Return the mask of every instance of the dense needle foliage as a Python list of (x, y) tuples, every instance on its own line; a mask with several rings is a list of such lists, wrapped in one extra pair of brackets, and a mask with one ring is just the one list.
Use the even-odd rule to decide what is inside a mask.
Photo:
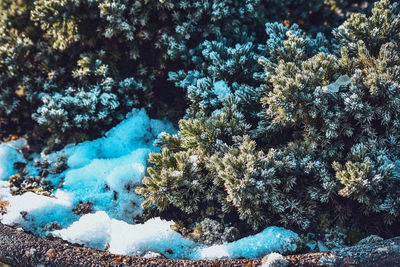
[(138, 192), (147, 198), (145, 206), (155, 205), (161, 211), (177, 208), (184, 214), (181, 218), (213, 218), (228, 225), (234, 217), (256, 230), (275, 224), (304, 230), (312, 228), (321, 231), (327, 225), (338, 225), (366, 233), (381, 225), (393, 225), (399, 222), (400, 195), (399, 112), (399, 91), (400, 65), (399, 58), (400, 18), (398, 5), (389, 1), (376, 2), (371, 14), (354, 14), (333, 32), (334, 38), (328, 39), (321, 34), (309, 37), (296, 24), (288, 28), (279, 23), (266, 23), (267, 40), (264, 45), (249, 41), (231, 45), (227, 40), (203, 42), (198, 50), (193, 50), (192, 60), (197, 64), (197, 69), (170, 73), (170, 79), (186, 90), (190, 105), (185, 118), (180, 121), (178, 136), (161, 136), (161, 154), (150, 154), (150, 162), (154, 164)]
[(273, 224), (303, 231), (313, 230), (323, 232), (338, 226), (368, 234), (376, 232), (374, 228), (384, 224), (388, 229), (400, 221), (400, 13), (398, 4), (390, 0), (372, 1), (318, 0), (307, 1), (247, 0), (29, 0), (0, 0), (0, 135), (5, 141), (11, 134), (28, 135), (30, 141), (42, 144), (41, 149), (51, 151), (72, 142), (84, 141), (100, 136), (120, 121), (133, 107), (145, 107), (153, 117), (167, 117), (175, 123), (179, 131), (177, 135), (163, 134), (159, 139), (160, 153), (150, 153), (148, 174), (136, 191), (146, 199), (144, 205), (150, 212), (172, 217), (206, 232), (219, 232), (209, 240), (196, 237), (210, 244), (217, 240), (232, 240), (247, 232), (260, 230)]

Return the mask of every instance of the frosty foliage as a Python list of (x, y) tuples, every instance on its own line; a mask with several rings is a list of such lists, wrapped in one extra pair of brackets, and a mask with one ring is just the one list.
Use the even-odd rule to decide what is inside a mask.
[(199, 223), (196, 227), (194, 231), (189, 237), (197, 241), (200, 241), (206, 245), (221, 244), (234, 241), (238, 239), (239, 235), (239, 230), (234, 227), (226, 227), (217, 221), (212, 219), (206, 218)]
[[(305, 35), (295, 26), (289, 29), (277, 23), (267, 23), (267, 31), (270, 38), (265, 45), (259, 46), (249, 43), (232, 47), (214, 42), (204, 42), (201, 57), (193, 57), (200, 69), (188, 71), (186, 76), (179, 72), (170, 74), (170, 78), (176, 81), (178, 86), (186, 87), (191, 104), (187, 114), (187, 119), (181, 120), (179, 136), (163, 135), (160, 143), (162, 150), (161, 154), (151, 154), (150, 161), (156, 165), (148, 170), (150, 175), (143, 180), (144, 187), (136, 190), (148, 199), (144, 204), (157, 203), (158, 208), (162, 210), (172, 206), (197, 217), (218, 216), (223, 223), (233, 217), (238, 217), (248, 223), (252, 228), (256, 229), (277, 221), (286, 226), (292, 225), (304, 229), (310, 225), (310, 217), (313, 210), (301, 205), (302, 201), (295, 198), (297, 194), (307, 194), (307, 186), (300, 188), (295, 186), (298, 160), (304, 160), (304, 169), (308, 162), (316, 161), (315, 157), (302, 158), (302, 154), (292, 156), (294, 151), (298, 152), (303, 145), (291, 145), (293, 151), (277, 150), (267, 151), (267, 155), (257, 149), (256, 144), (249, 136), (258, 137), (263, 142), (266, 132), (273, 131), (279, 135), (282, 131), (279, 125), (272, 129), (271, 121), (267, 121), (269, 129), (260, 129), (260, 114), (262, 110), (261, 100), (264, 93), (262, 67), (257, 61), (262, 54), (264, 62), (268, 56), (270, 64), (278, 64), (280, 56), (301, 54), (298, 50), (303, 49), (309, 54), (315, 53), (321, 43), (328, 42), (321, 36), (314, 40)], [(231, 92), (221, 101), (215, 93), (215, 83), (230, 87)], [(306, 175), (312, 179), (304, 184), (312, 185), (313, 173), (320, 174), (310, 169)], [(314, 164), (319, 171), (327, 169), (324, 164), (318, 161)], [(196, 155), (196, 165), (188, 160)], [(287, 51), (282, 50), (281, 45), (285, 41)], [(182, 190), (171, 190), (167, 188), (182, 188)], [(267, 140), (269, 144), (277, 141)], [(321, 46), (319, 50), (328, 50)], [(325, 190), (331, 190), (327, 184)]]
[[(216, 0), (193, 1), (177, 0), (41, 0), (26, 1), (0, 0), (0, 117), (2, 121), (1, 135), (24, 134), (27, 128), (34, 129), (34, 139), (38, 135), (43, 136), (51, 149), (59, 148), (67, 143), (96, 138), (118, 123), (132, 107), (145, 107), (158, 117), (166, 115), (174, 119), (181, 116), (184, 105), (182, 90), (166, 82), (168, 71), (175, 71), (178, 66), (187, 68), (197, 63), (192, 60), (191, 49), (204, 49), (200, 46), (205, 40), (214, 41), (227, 38), (232, 45), (240, 42), (242, 33), (249, 33), (248, 41), (263, 39), (262, 26), (266, 21), (290, 20), (289, 24), (300, 19), (307, 30), (314, 31), (312, 20), (317, 17), (325, 21), (323, 25), (336, 25), (347, 16), (340, 11), (344, 8), (355, 9), (348, 1), (330, 1), (326, 3), (321, 0), (306, 1)], [(242, 66), (244, 58), (238, 58), (227, 63)], [(215, 60), (214, 55), (205, 55)]]
[[(231, 45), (227, 39), (200, 44), (201, 50), (191, 50), (194, 69), (170, 73), (170, 79), (188, 91), (189, 106), (185, 118), (179, 122), (179, 135), (163, 135), (160, 141), (161, 154), (152, 154), (149, 159), (153, 165), (137, 192), (146, 198), (145, 207), (153, 205), (163, 212), (176, 209), (182, 211), (182, 219), (198, 221), (205, 218), (213, 218), (227, 226), (229, 222), (236, 221), (239, 229), (259, 229), (272, 224), (303, 229), (320, 229), (328, 225), (352, 226), (365, 233), (382, 224), (393, 225), (399, 222), (400, 192), (399, 123), (400, 33), (400, 13), (398, 4), (383, 0), (376, 3), (370, 15), (352, 14), (334, 33), (335, 39), (330, 41), (321, 34), (310, 37), (295, 24), (289, 28), (277, 23), (266, 23), (267, 40), (263, 45), (254, 41)], [(214, 88), (221, 85), (228, 87), (222, 99)], [(264, 74), (259, 70), (264, 67)]]
[[(176, 134), (164, 134), (157, 140), (160, 150), (155, 152), (148, 138), (138, 156), (119, 147), (126, 154), (118, 154), (110, 164), (102, 164), (110, 158), (105, 155), (90, 156), (92, 152), (81, 147), (76, 156), (67, 160), (70, 167), (81, 159), (85, 161), (85, 166), (74, 166), (66, 176), (66, 190), (88, 183), (105, 191), (105, 202), (114, 198), (115, 192), (131, 193), (133, 189), (144, 198), (143, 207), (151, 213), (180, 220), (191, 227), (198, 227), (204, 231), (197, 240), (210, 244), (224, 239), (239, 238), (234, 229), (238, 229), (241, 235), (275, 225), (304, 230), (327, 231), (324, 227), (349, 226), (367, 234), (382, 223), (389, 227), (399, 222), (400, 189), (400, 112), (399, 86), (400, 74), (400, 13), (398, 4), (388, 0), (377, 1), (371, 11), (371, 1), (217, 0), (193, 1), (179, 0), (46, 0), (22, 1), (0, 0), (0, 136), (5, 137), (11, 133), (21, 134), (33, 128), (30, 138), (47, 142), (49, 152), (66, 144), (100, 137), (123, 119), (132, 108), (145, 107), (155, 116), (181, 117), (182, 110), (187, 109)], [(142, 132), (138, 129), (121, 138), (127, 142)], [(15, 173), (11, 165), (7, 165), (3, 179)], [(125, 212), (133, 216), (142, 209), (133, 206)], [(0, 152), (11, 154), (12, 149), (1, 145)], [(124, 184), (112, 184), (113, 176), (118, 176)], [(123, 161), (124, 167), (114, 169), (113, 163)], [(100, 141), (95, 141), (96, 151), (102, 153)], [(158, 132), (161, 125), (145, 126)], [(149, 168), (145, 171), (147, 155), (150, 151)], [(140, 168), (129, 163), (136, 161), (140, 162)], [(225, 253), (227, 248), (222, 245), (218, 248)], [(102, 180), (110, 182), (105, 188)]]
[[(59, 92), (42, 93), (41, 98), (42, 104), (32, 116), (39, 125), (47, 127), (51, 131), (54, 136), (59, 137), (69, 136), (69, 141), (85, 140), (83, 137), (79, 137), (79, 133), (90, 130), (100, 132), (115, 121), (120, 121), (129, 108), (136, 106), (140, 103), (139, 99), (143, 94), (143, 84), (136, 82), (132, 77), (117, 81), (109, 76), (109, 66), (105, 64), (99, 59), (95, 60), (87, 56), (83, 56), (78, 64), (81, 66), (72, 73), (81, 83), (82, 87), (69, 87)], [(97, 84), (85, 84), (85, 79), (93, 79)]]

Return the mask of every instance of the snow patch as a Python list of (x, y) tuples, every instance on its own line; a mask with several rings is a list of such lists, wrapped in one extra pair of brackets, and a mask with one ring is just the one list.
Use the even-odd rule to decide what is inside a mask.
[(227, 259), (231, 257), (231, 255), (228, 250), (227, 244), (222, 244), (224, 245), (216, 245), (201, 249), (200, 250), (200, 255), (199, 259)]
[(229, 87), (226, 82), (221, 80), (221, 81), (214, 82), (213, 92), (214, 92), (219, 100), (222, 101), (227, 97), (227, 95), (231, 93), (231, 91)]
[(24, 139), (17, 139), (19, 140), (12, 141), (5, 143), (0, 144), (0, 180), (8, 180), (10, 176), (16, 174), (17, 172), (14, 168), (14, 163), (19, 162), (26, 162), (26, 161), (21, 153), (16, 150), (20, 149), (26, 145), (26, 140)]
[(242, 257), (247, 258), (252, 258), (261, 257), (269, 253), (276, 251), (283, 253), (294, 252), (297, 248), (296, 243), (299, 242), (299, 237), (295, 232), (278, 227), (270, 227), (258, 234), (251, 236), (229, 243), (207, 247), (199, 243), (186, 239), (178, 233), (172, 230), (171, 227), (175, 222), (163, 220), (159, 218), (153, 218), (142, 224), (132, 225), (120, 220), (112, 219), (104, 212), (101, 211), (94, 214), (88, 214), (83, 216), (76, 222), (69, 227), (65, 229), (54, 231), (53, 234), (70, 242), (81, 244), (90, 247), (102, 249), (108, 244), (111, 253), (135, 256), (142, 256), (150, 251), (162, 254), (168, 258), (211, 259), (236, 258)]
[(200, 250), (200, 258), (205, 259), (237, 258), (243, 257), (244, 258), (259, 258), (269, 253), (273, 252), (288, 253), (293, 252), (297, 249), (297, 245), (300, 241), (300, 237), (295, 233), (289, 230), (279, 227), (272, 226), (267, 228), (262, 232), (255, 235), (246, 237), (239, 240), (221, 245), (216, 245), (206, 248)]
[(3, 201), (7, 201), (12, 195), (10, 191), (10, 185), (8, 181), (1, 181), (0, 179), (0, 197)]
[(186, 258), (190, 257), (191, 249), (197, 245), (194, 242), (184, 238), (178, 233), (172, 230), (170, 226), (175, 223), (171, 221), (166, 221), (159, 218), (153, 218), (142, 224), (131, 225), (125, 222), (113, 219), (111, 227), (111, 233), (110, 252), (117, 254), (122, 254), (134, 256), (143, 256), (147, 251), (157, 252), (162, 254), (169, 258)]
[[(67, 227), (80, 218), (71, 211), (79, 202), (91, 202), (95, 211), (105, 211), (109, 216), (129, 222), (134, 222), (137, 215), (141, 214), (142, 210), (141, 204), (143, 199), (134, 192), (135, 187), (140, 183), (145, 174), (149, 152), (159, 151), (153, 144), (159, 134), (164, 131), (171, 133), (175, 132), (171, 123), (165, 121), (150, 119), (144, 109), (135, 109), (127, 115), (126, 119), (106, 133), (104, 137), (92, 141), (88, 141), (75, 145), (68, 145), (60, 151), (47, 155), (41, 155), (42, 159), (46, 159), (49, 163), (54, 164), (61, 158), (65, 157), (69, 168), (61, 174), (50, 174), (46, 179), (56, 185), (55, 197), (40, 196), (33, 193), (26, 193), (20, 196), (12, 196), (3, 192), (10, 191), (9, 186), (2, 185), (2, 199), (10, 202), (7, 214), (0, 216), (0, 221), (6, 224), (15, 225), (20, 225), (36, 234), (43, 236), (48, 233), (47, 226), (54, 222), (58, 223), (63, 227)], [(20, 161), (26, 162), (22, 155), (17, 150), (26, 145), (26, 141), (22, 140), (6, 143), (0, 145), (0, 177), (3, 181), (16, 172), (13, 168), (13, 163)], [(30, 176), (36, 176), (38, 171), (30, 160), (27, 165)]]
[[(260, 257), (271, 252), (289, 253), (296, 250), (299, 238), (296, 233), (279, 227), (270, 227), (258, 234), (229, 243), (207, 247), (203, 244), (192, 242), (170, 228), (173, 222), (154, 217), (143, 224), (135, 224), (135, 216), (142, 212), (141, 204), (143, 199), (134, 192), (135, 187), (140, 184), (145, 174), (149, 152), (160, 151), (153, 144), (158, 135), (165, 131), (172, 133), (176, 132), (170, 123), (163, 121), (150, 119), (143, 109), (132, 111), (124, 121), (106, 133), (104, 137), (74, 145), (68, 145), (63, 150), (41, 157), (54, 165), (61, 157), (65, 157), (69, 168), (61, 174), (50, 174), (47, 179), (59, 188), (52, 197), (39, 195), (29, 192), (22, 195), (12, 196), (9, 181), (3, 181), (16, 172), (12, 167), (15, 162), (26, 162), (19, 150), (27, 144), (24, 140), (0, 144), (0, 199), (9, 202), (6, 213), (0, 216), (0, 221), (5, 224), (21, 226), (25, 229), (41, 236), (51, 233), (68, 241), (99, 249), (108, 248), (111, 253), (142, 256), (151, 251), (162, 254), (169, 258), (212, 259), (245, 257), (250, 258)], [(92, 203), (95, 213), (84, 215), (80, 217), (71, 211), (80, 201)], [(231, 92), (224, 81), (215, 82), (215, 94), (221, 99)], [(27, 165), (30, 176), (36, 176), (38, 171), (30, 160)], [(188, 159), (195, 166), (198, 161), (198, 157), (194, 155)], [(61, 230), (54, 230), (53, 226), (61, 227)], [(38, 154), (30, 157), (37, 158)]]
[(197, 245), (194, 242), (184, 238), (169, 227), (174, 224), (172, 221), (166, 221), (159, 218), (154, 218), (149, 220), (143, 224), (132, 225), (120, 220), (112, 219), (102, 210), (94, 214), (88, 214), (83, 216), (76, 222), (69, 227), (65, 229), (54, 231), (53, 235), (60, 237), (71, 242), (100, 249), (104, 249), (107, 243), (109, 244), (109, 250), (111, 253), (135, 256), (141, 256), (150, 251), (160, 253), (170, 258), (185, 258), (190, 257), (191, 249)]
[(69, 242), (84, 245), (88, 247), (99, 249), (105, 249), (106, 245), (110, 240), (111, 224), (111, 220), (107, 214), (107, 213), (103, 211), (99, 211), (99, 212), (82, 216), (79, 220), (73, 223), (72, 225), (65, 229), (53, 231), (53, 235), (69, 241)]
[(55, 182), (59, 181), (60, 177), (64, 177), (63, 188), (58, 190), (72, 195), (74, 206), (80, 201), (85, 202), (91, 202), (96, 211), (104, 210), (112, 217), (134, 223), (134, 217), (141, 214), (143, 198), (137, 195), (134, 190), (144, 177), (149, 153), (159, 150), (152, 144), (158, 135), (165, 131), (171, 133), (175, 132), (171, 123), (164, 121), (150, 119), (144, 109), (136, 109), (127, 115), (126, 119), (106, 133), (104, 137), (91, 141), (87, 141), (74, 146), (69, 146), (54, 155), (49, 156), (54, 158), (63, 154), (68, 156), (67, 164), (70, 168), (65, 172), (53, 178)]
[(340, 87), (349, 85), (351, 82), (351, 78), (347, 75), (341, 75), (335, 82), (323, 87), (322, 87), (325, 91), (329, 91), (331, 93), (335, 93), (339, 92)]
[(39, 195), (32, 192), (28, 192), (22, 195), (12, 196), (8, 182), (2, 182), (0, 185), (0, 198), (4, 201), (8, 201), (9, 205), (6, 207), (7, 211), (4, 215), (0, 215), (0, 221), (4, 224), (15, 226), (15, 225), (22, 226), (23, 228), (32, 232), (43, 232), (43, 227), (52, 222), (56, 222), (63, 226), (67, 226), (69, 221), (76, 219), (77, 217), (71, 212), (72, 206), (71, 200), (67, 194), (58, 194), (55, 198)]

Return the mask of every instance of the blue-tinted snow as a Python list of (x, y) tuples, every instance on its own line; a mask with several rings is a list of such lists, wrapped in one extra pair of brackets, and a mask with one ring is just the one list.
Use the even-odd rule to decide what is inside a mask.
[(26, 145), (26, 140), (24, 139), (18, 139), (18, 140), (7, 142), (9, 143), (1, 143), (0, 146), (0, 181), (3, 180), (8, 180), (9, 176), (16, 174), (17, 172), (13, 167), (14, 163), (19, 162), (26, 162), (26, 161), (23, 156), (18, 150), (19, 149)]
[[(135, 216), (141, 213), (141, 204), (143, 200), (134, 191), (135, 186), (141, 183), (142, 178), (144, 177), (149, 153), (158, 150), (153, 145), (154, 141), (161, 132), (174, 132), (172, 125), (165, 121), (150, 119), (144, 109), (139, 110), (135, 109), (129, 114), (125, 120), (105, 134), (105, 137), (92, 141), (87, 141), (74, 146), (65, 148), (61, 153), (68, 155), (68, 162), (69, 169), (60, 176), (65, 177), (62, 189), (58, 190), (72, 195), (74, 206), (80, 201), (84, 202), (91, 201), (96, 211), (102, 210), (107, 212), (112, 217), (133, 222)], [(125, 215), (129, 213), (129, 218)]]
[(300, 237), (295, 233), (289, 230), (279, 227), (272, 226), (267, 228), (263, 231), (255, 235), (249, 236), (236, 241), (220, 245), (216, 245), (201, 249), (198, 257), (202, 259), (234, 258), (244, 257), (245, 258), (259, 258), (269, 253), (277, 251), (281, 253), (295, 252), (300, 241)]
[(298, 235), (292, 231), (277, 227), (269, 227), (260, 233), (229, 243), (207, 247), (184, 238), (184, 237), (171, 229), (172, 221), (166, 221), (159, 218), (154, 218), (149, 220), (143, 224), (132, 225), (120, 220), (112, 219), (104, 212), (98, 212), (94, 214), (83, 215), (80, 220), (72, 225), (68, 228), (60, 230), (54, 232), (55, 235), (72, 242), (100, 249), (104, 249), (108, 242), (110, 252), (117, 254), (121, 254), (135, 256), (141, 256), (149, 251), (161, 253), (169, 258), (210, 259), (233, 258), (243, 257), (246, 258), (253, 258), (262, 257), (267, 254), (272, 252), (289, 253), (295, 251), (300, 240)]
[[(75, 145), (68, 145), (62, 150), (44, 157), (53, 163), (62, 156), (66, 157), (69, 168), (64, 173), (48, 176), (51, 181), (60, 188), (55, 191), (55, 198), (36, 195), (32, 193), (27, 193), (21, 196), (10, 196), (0, 195), (3, 199), (10, 202), (7, 214), (0, 216), (1, 222), (9, 224), (18, 224), (35, 233), (41, 235), (47, 234), (46, 227), (39, 226), (47, 226), (53, 222), (57, 222), (63, 227), (67, 227), (79, 218), (71, 211), (80, 201), (92, 203), (95, 211), (106, 211), (112, 218), (116, 218), (130, 222), (134, 222), (134, 218), (142, 212), (141, 204), (143, 199), (134, 192), (135, 186), (141, 183), (142, 178), (144, 177), (149, 153), (158, 150), (153, 144), (158, 135), (162, 132), (175, 133), (172, 124), (166, 121), (150, 119), (144, 109), (136, 109), (127, 115), (126, 119), (106, 133), (104, 137), (92, 141), (88, 141)], [(26, 162), (22, 155), (17, 150), (24, 145), (16, 142), (0, 144), (0, 173), (4, 180), (16, 172), (13, 168), (13, 163), (19, 161)], [(35, 168), (30, 168), (32, 172), (36, 172)], [(21, 212), (28, 212), (22, 217)]]
[(231, 93), (231, 91), (229, 87), (226, 83), (226, 82), (221, 80), (221, 81), (214, 82), (213, 92), (215, 93), (220, 101), (223, 101), (226, 97), (227, 95)]
[[(12, 196), (9, 181), (0, 181), (0, 199), (9, 202), (6, 214), (0, 215), (0, 221), (5, 224), (21, 226), (25, 229), (40, 235), (51, 233), (74, 243), (79, 243), (89, 247), (104, 249), (108, 242), (111, 253), (140, 256), (149, 251), (158, 252), (170, 258), (210, 259), (243, 257), (247, 258), (260, 257), (275, 250), (283, 253), (294, 252), (299, 235), (286, 229), (275, 227), (269, 227), (262, 232), (230, 243), (208, 247), (186, 239), (169, 227), (175, 222), (153, 218), (143, 224), (134, 224), (134, 217), (142, 212), (141, 205), (143, 199), (134, 193), (134, 188), (144, 178), (149, 152), (158, 150), (152, 143), (162, 131), (172, 133), (176, 132), (170, 123), (163, 121), (150, 119), (144, 110), (132, 110), (125, 120), (108, 132), (103, 138), (74, 145), (70, 145), (58, 152), (45, 156), (53, 164), (61, 155), (66, 157), (69, 168), (61, 174), (50, 176), (51, 180), (60, 187), (52, 197), (42, 196), (29, 192), (19, 196)], [(27, 143), (23, 140), (0, 144), (0, 180), (7, 180), (10, 175), (14, 174), (13, 164), (18, 161), (26, 162), (19, 150)], [(89, 201), (93, 203), (95, 213), (81, 216), (76, 215), (71, 211), (79, 201)], [(230, 91), (225, 82), (216, 82), (217, 95), (222, 98)], [(27, 163), (32, 176), (38, 174), (31, 161)], [(64, 229), (54, 231), (49, 227), (55, 221)]]

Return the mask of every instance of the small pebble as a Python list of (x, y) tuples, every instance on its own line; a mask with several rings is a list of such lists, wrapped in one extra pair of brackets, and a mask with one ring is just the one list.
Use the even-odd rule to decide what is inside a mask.
[(25, 252), (25, 256), (27, 257), (31, 257), (36, 253), (36, 249), (32, 248), (30, 249)]
[(166, 257), (160, 253), (155, 252), (151, 251), (149, 251), (145, 253), (142, 257), (147, 258), (165, 259), (166, 259)]
[(261, 267), (285, 267), (289, 265), (289, 261), (284, 258), (281, 254), (277, 253), (271, 253), (267, 255), (262, 259), (262, 263)]
[(389, 252), (389, 248), (387, 247), (380, 247), (382, 248), (377, 248), (375, 251), (379, 253), (386, 252), (386, 253)]
[(54, 249), (50, 249), (46, 252), (45, 256), (50, 258), (54, 258), (57, 254), (56, 250)]

